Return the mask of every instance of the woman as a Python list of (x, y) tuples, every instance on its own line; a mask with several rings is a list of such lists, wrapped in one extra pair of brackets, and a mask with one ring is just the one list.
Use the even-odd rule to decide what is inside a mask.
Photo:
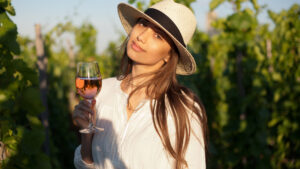
[(104, 132), (97, 132), (93, 134), (82, 134), (81, 144), (75, 151), (74, 163), (76, 168), (103, 168), (107, 169), (114, 168), (141, 169), (158, 169), (177, 168), (202, 169), (206, 168), (205, 155), (207, 145), (206, 141), (207, 123), (204, 107), (193, 93), (185, 87), (179, 85), (176, 79), (176, 74), (186, 75), (191, 74), (195, 71), (196, 64), (192, 56), (185, 47), (187, 43), (191, 38), (196, 28), (196, 19), (192, 12), (186, 7), (171, 0), (164, 0), (149, 8), (144, 13), (126, 4), (119, 4), (118, 11), (122, 24), (129, 35), (123, 46), (123, 55), (121, 63), (121, 75), (117, 78), (104, 79), (101, 92), (91, 104), (83, 100), (75, 107), (73, 119), (81, 129), (88, 126), (88, 113), (95, 114), (96, 126), (104, 128)]

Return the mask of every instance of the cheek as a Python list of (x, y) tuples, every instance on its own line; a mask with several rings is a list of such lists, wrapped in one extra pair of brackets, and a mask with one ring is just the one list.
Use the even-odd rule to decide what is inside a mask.
[(164, 44), (160, 44), (156, 45), (152, 45), (152, 49), (151, 51), (152, 55), (156, 57), (158, 59), (162, 59), (168, 55), (171, 48), (168, 45)]

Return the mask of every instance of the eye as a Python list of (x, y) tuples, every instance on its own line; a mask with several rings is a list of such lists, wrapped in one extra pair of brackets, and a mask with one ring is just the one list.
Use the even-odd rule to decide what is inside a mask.
[(139, 19), (137, 23), (139, 26), (148, 27), (149, 25), (149, 21), (148, 21), (144, 19)]
[(139, 22), (138, 25), (141, 26), (145, 27), (146, 26), (144, 22)]
[(163, 40), (163, 38), (159, 33), (155, 33), (154, 37), (158, 39)]

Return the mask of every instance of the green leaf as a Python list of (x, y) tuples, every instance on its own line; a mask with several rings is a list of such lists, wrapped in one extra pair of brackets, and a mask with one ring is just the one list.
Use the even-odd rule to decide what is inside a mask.
[(8, 48), (8, 50), (9, 50), (15, 54), (20, 54), (20, 49), (19, 45), (16, 40), (17, 40), (17, 29), (16, 25), (12, 22), (5, 12), (0, 12), (0, 49), (2, 45), (3, 46)]
[[(180, 3), (186, 6), (191, 9), (191, 3), (195, 2), (197, 0), (175, 0), (175, 2)], [(154, 1), (158, 1), (160, 0), (156, 0)], [(151, 0), (153, 1), (155, 0)], [(193, 10), (193, 9), (192, 8), (192, 10)]]
[(128, 3), (132, 4), (135, 3), (136, 0), (128, 0)]
[(272, 77), (274, 80), (275, 81), (281, 81), (282, 79), (282, 77), (280, 73), (276, 72), (275, 71), (272, 75)]
[(11, 4), (11, 0), (0, 0), (0, 10), (1, 12), (1, 8), (5, 10), (11, 15), (15, 16), (15, 11)]
[(43, 131), (44, 130), (39, 129), (36, 129), (32, 130), (25, 130), (24, 134), (22, 138), (21, 146), (21, 150), (24, 154), (29, 155), (33, 155), (39, 153), (42, 145), (44, 141), (45, 135)]
[(228, 17), (227, 23), (227, 27), (232, 31), (237, 31), (246, 32), (250, 30), (255, 26), (256, 22), (254, 18), (246, 11), (242, 11), (244, 12), (239, 12), (232, 15)]
[(276, 125), (281, 119), (277, 117), (275, 118), (274, 118), (268, 123), (268, 127), (272, 127)]
[(216, 8), (226, 0), (212, 0), (210, 3), (210, 11), (214, 10)]
[(8, 5), (5, 9), (10, 15), (15, 16), (16, 12), (15, 14), (15, 9), (10, 5)]
[(2, 7), (3, 9), (7, 7), (8, 6), (8, 2), (9, 4), (11, 0), (0, 0), (0, 11)]
[(34, 161), (36, 162), (33, 167), (33, 169), (52, 169), (53, 167), (51, 165), (49, 157), (43, 153), (40, 153), (35, 156), (37, 158)]
[(44, 110), (44, 106), (43, 108), (42, 103), (40, 99), (40, 94), (38, 89), (36, 88), (28, 87), (30, 88), (25, 89), (22, 94), (21, 99), (21, 103), (23, 104), (22, 108), (31, 115), (33, 115), (35, 116), (43, 112)]
[(3, 143), (7, 145), (14, 144), (18, 143), (17, 142), (15, 137), (13, 136), (8, 136), (10, 137), (6, 137), (3, 139)]
[(43, 126), (39, 118), (35, 116), (27, 114), (26, 117), (27, 118), (29, 122), (31, 127), (33, 128), (42, 129), (43, 127)]
[(268, 10), (268, 13), (269, 17), (274, 21), (272, 22), (276, 22), (276, 20), (278, 17), (278, 15), (274, 12), (270, 10)]
[(259, 7), (260, 8), (257, 2), (257, 0), (251, 0), (251, 2), (253, 5), (255, 10), (258, 11)]
[(4, 65), (1, 69), (0, 67), (0, 75), (6, 72), (6, 67)]
[(241, 120), (240, 125), (239, 132), (244, 132), (247, 127), (247, 121), (243, 120)]

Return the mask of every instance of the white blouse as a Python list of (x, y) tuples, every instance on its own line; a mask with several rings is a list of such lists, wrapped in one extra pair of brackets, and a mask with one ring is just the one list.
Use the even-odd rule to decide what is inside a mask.
[[(94, 164), (87, 164), (82, 160), (80, 151), (81, 147), (80, 144), (75, 151), (74, 164), (77, 169), (169, 169), (174, 168), (174, 160), (165, 150), (161, 141), (154, 127), (150, 107), (150, 101), (146, 100), (142, 101), (135, 112), (131, 116), (129, 120), (127, 118), (126, 108), (128, 95), (122, 91), (120, 86), (121, 82), (115, 78), (103, 79), (102, 89), (96, 98), (97, 126), (104, 128), (103, 132), (95, 133), (92, 142), (92, 153)], [(194, 117), (190, 118), (192, 130), (190, 139), (185, 158), (187, 161), (189, 169), (206, 169), (205, 158), (205, 153), (202, 132), (199, 122)], [(168, 117), (169, 130), (171, 139), (174, 145), (175, 129), (173, 121), (171, 117)]]

